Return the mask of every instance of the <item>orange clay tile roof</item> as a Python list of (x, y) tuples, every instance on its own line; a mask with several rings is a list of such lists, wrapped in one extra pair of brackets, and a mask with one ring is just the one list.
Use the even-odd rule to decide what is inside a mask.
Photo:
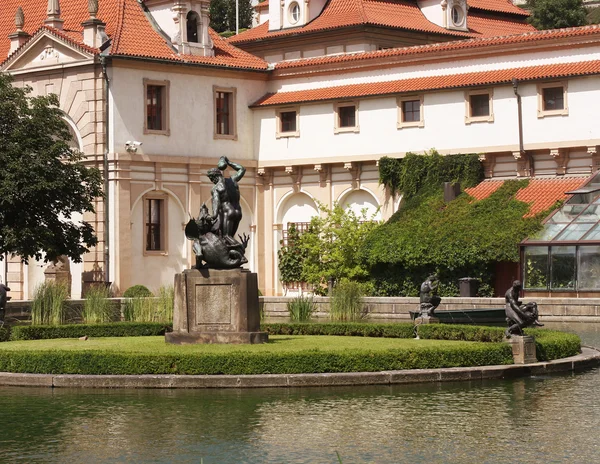
[(263, 9), (268, 7), (269, 6), (269, 2), (270, 1), (266, 0), (262, 2), (261, 2), (254, 6), (254, 9)]
[(513, 68), (509, 69), (426, 77), (380, 82), (355, 84), (332, 87), (266, 94), (251, 106), (259, 107), (324, 101), (342, 99), (426, 91), (507, 83), (511, 82), (513, 78), (523, 81), (550, 78), (600, 74), (600, 60), (593, 61)]
[(516, 6), (509, 0), (468, 0), (468, 5), (470, 8), (477, 9), (494, 12), (498, 12), (514, 14), (525, 16), (529, 16), (530, 13)]
[[(177, 62), (193, 63), (214, 66), (244, 69), (266, 70), (268, 66), (266, 62), (259, 58), (237, 48), (224, 40), (211, 30), (211, 37), (214, 43), (215, 57), (207, 57), (184, 55), (178, 55), (163, 36), (153, 27), (137, 0), (99, 0), (99, 11), (97, 17), (106, 23), (106, 32), (112, 40), (111, 55), (169, 60)], [(2, 4), (0, 11), (0, 60), (4, 61), (10, 48), (10, 41), (7, 36), (15, 31), (14, 19), (18, 5), (23, 8), (25, 19), (24, 31), (33, 34), (42, 26), (45, 19), (47, 2), (43, 0), (0, 0)], [(80, 0), (60, 0), (61, 17), (64, 21), (63, 30), (54, 32), (82, 46), (83, 30), (81, 23), (89, 18), (87, 2)]]
[[(586, 177), (566, 177), (562, 178), (531, 178), (527, 187), (519, 190), (515, 196), (515, 199), (531, 204), (529, 212), (524, 217), (532, 216), (546, 210), (559, 200), (564, 200), (571, 196), (564, 193), (578, 188), (584, 184), (590, 178)], [(500, 187), (504, 182), (504, 180), (485, 180), (474, 187), (465, 189), (465, 192), (477, 200), (481, 200), (488, 197)]]
[(455, 50), (483, 48), (501, 45), (521, 44), (540, 42), (551, 40), (589, 36), (600, 36), (600, 26), (595, 24), (590, 26), (529, 32), (516, 35), (477, 38), (415, 46), (381, 50), (370, 52), (300, 59), (281, 62), (275, 65), (275, 69), (293, 68), (297, 67), (366, 60), (399, 56), (424, 55)]
[[(486, 6), (480, 10), (487, 11), (493, 11), (502, 14), (493, 19), (469, 12), (467, 20), (470, 26), (472, 17), (474, 17), (474, 29), (469, 32), (456, 31), (447, 29), (430, 22), (421, 11), (416, 2), (409, 0), (329, 0), (321, 14), (304, 26), (268, 32), (269, 25), (268, 21), (257, 27), (248, 30), (228, 39), (233, 43), (245, 43), (275, 37), (280, 37), (360, 25), (370, 25), (461, 37), (487, 36), (496, 35), (500, 33), (518, 33), (535, 30), (532, 26), (523, 23), (528, 14), (517, 7), (510, 7), (506, 0), (474, 0)], [(496, 9), (490, 10), (494, 5), (499, 5)]]

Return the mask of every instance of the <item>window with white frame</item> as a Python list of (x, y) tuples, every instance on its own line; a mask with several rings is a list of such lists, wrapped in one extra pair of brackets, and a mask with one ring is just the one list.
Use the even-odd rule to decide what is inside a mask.
[(493, 122), (494, 118), (493, 111), (493, 93), (491, 89), (486, 89), (482, 90), (469, 91), (465, 93), (465, 123), (468, 124), (476, 122)]
[(276, 134), (277, 138), (284, 137), (299, 137), (299, 112), (298, 108), (282, 108), (277, 111), (277, 132)]
[(358, 102), (351, 101), (349, 102), (340, 102), (334, 104), (334, 133), (349, 132), (359, 132), (358, 119)]
[(397, 126), (398, 128), (413, 127), (424, 127), (423, 95), (413, 95), (411, 96), (400, 97), (397, 99), (398, 113), (398, 121)]
[(567, 82), (551, 82), (549, 83), (538, 84), (537, 88), (538, 96), (538, 117), (542, 117), (558, 115), (568, 115), (567, 94)]

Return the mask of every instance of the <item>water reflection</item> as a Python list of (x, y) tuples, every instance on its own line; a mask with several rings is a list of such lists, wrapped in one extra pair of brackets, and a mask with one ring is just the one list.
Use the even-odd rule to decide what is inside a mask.
[[(67, 390), (0, 388), (0, 449), (2, 462), (144, 462), (211, 463), (335, 463), (337, 450), (345, 463), (387, 463), (410, 462), (459, 463), (496, 463), (503, 461), (526, 463), (571, 462), (597, 462), (600, 458), (597, 438), (600, 425), (600, 404), (590, 400), (590, 394), (600, 387), (600, 371), (594, 370), (586, 373), (502, 381), (392, 386), (303, 389), (202, 390)], [(571, 325), (565, 327), (581, 334), (585, 343), (599, 345), (600, 326)]]

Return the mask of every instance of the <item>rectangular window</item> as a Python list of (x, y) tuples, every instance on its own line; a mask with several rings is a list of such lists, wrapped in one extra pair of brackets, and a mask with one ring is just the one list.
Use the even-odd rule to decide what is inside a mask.
[(163, 111), (164, 107), (163, 102), (163, 96), (164, 86), (148, 85), (147, 88), (147, 99), (146, 103), (147, 107), (147, 129), (152, 130), (163, 130), (163, 120), (164, 122)]
[(468, 124), (480, 122), (494, 122), (493, 109), (493, 93), (492, 88), (488, 90), (477, 90), (465, 92), (465, 123)]
[(576, 268), (576, 246), (553, 246), (551, 249), (551, 290), (575, 290)]
[(213, 86), (214, 114), (214, 139), (221, 139), (237, 140), (236, 113), (236, 88), (222, 88)]
[(471, 111), (470, 113), (471, 117), (478, 117), (489, 116), (490, 112), (489, 103), (489, 98), (488, 94), (482, 94), (478, 95), (470, 95), (470, 107)]
[(542, 89), (543, 97), (543, 111), (550, 111), (563, 110), (565, 106), (564, 103), (564, 90), (562, 86), (560, 87), (551, 87)]
[(286, 111), (280, 113), (280, 117), (281, 125), (280, 131), (284, 133), (287, 132), (294, 132), (297, 130), (296, 119), (296, 111)]
[(544, 246), (530, 246), (524, 248), (524, 280), (523, 284), (525, 289), (532, 290), (547, 290), (548, 286), (548, 269), (549, 265), (548, 254), (548, 247)]
[(163, 249), (164, 240), (162, 236), (162, 227), (164, 223), (163, 213), (164, 209), (164, 200), (150, 198), (146, 200), (146, 251), (162, 251)]
[(412, 127), (424, 127), (424, 116), (423, 112), (424, 98), (423, 96), (414, 96), (399, 97), (397, 100), (398, 113), (397, 128)]
[(552, 82), (540, 84), (537, 85), (538, 101), (538, 117), (541, 118), (548, 116), (568, 116), (567, 91), (567, 81), (562, 81), (560, 82)]
[(421, 104), (420, 100), (407, 100), (402, 102), (402, 120), (405, 122), (415, 122), (420, 121), (420, 108)]
[(149, 134), (169, 135), (169, 110), (168, 106), (169, 96), (169, 81), (155, 81), (144, 79), (145, 114), (144, 125), (144, 133)]
[(352, 106), (343, 106), (338, 109), (339, 113), (339, 127), (342, 128), (356, 127), (356, 108), (353, 104)]

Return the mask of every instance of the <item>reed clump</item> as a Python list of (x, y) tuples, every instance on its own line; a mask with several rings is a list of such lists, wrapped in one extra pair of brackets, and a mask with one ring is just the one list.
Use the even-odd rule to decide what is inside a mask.
[(54, 281), (46, 281), (36, 287), (31, 308), (31, 312), (32, 324), (37, 325), (59, 325), (66, 323), (66, 301), (68, 297), (68, 290), (66, 284)]

